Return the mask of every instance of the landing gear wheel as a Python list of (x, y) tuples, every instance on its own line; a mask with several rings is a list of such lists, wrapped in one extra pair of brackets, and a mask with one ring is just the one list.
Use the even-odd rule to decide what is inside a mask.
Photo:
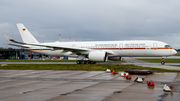
[(96, 64), (96, 62), (91, 61), (87, 60), (89, 61), (79, 60), (75, 62), (78, 64)]
[(96, 62), (90, 61), (88, 59), (87, 64), (96, 64)]
[(83, 63), (79, 60), (75, 63), (79, 64)]
[(86, 64), (88, 62), (83, 60), (82, 59), (81, 64)]
[(84, 64), (87, 64), (87, 61), (84, 61)]
[(96, 64), (96, 62), (92, 62), (92, 64)]
[(80, 64), (87, 64), (88, 62), (89, 61), (79, 60), (75, 63)]
[(91, 60), (90, 62), (88, 59), (87, 64), (91, 64)]
[(163, 65), (166, 63), (163, 61), (160, 63)]

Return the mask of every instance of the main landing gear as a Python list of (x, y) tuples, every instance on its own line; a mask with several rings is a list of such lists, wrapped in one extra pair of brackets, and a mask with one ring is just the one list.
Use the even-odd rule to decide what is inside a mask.
[(164, 65), (165, 64), (164, 59), (165, 58), (162, 58), (161, 65)]
[(79, 60), (75, 63), (80, 64), (96, 64), (96, 62), (91, 61), (87, 60), (89, 61), (81, 60)]

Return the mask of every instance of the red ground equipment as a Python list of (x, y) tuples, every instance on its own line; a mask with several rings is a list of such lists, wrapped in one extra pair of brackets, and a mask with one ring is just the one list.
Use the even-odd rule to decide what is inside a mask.
[(127, 75), (126, 78), (127, 79), (131, 79), (132, 78), (131, 75)]
[(147, 83), (148, 86), (154, 86), (155, 85), (153, 81), (152, 80), (148, 80)]
[(113, 69), (112, 74), (117, 74), (115, 70), (114, 71)]

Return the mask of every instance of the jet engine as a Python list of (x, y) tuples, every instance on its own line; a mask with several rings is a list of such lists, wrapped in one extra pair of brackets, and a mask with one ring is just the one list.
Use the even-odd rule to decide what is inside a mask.
[(102, 51), (96, 52), (98, 51), (94, 52), (90, 52), (88, 56), (90, 61), (100, 62), (104, 62), (107, 61), (107, 56), (108, 58), (107, 52)]
[(120, 61), (121, 59), (121, 57), (108, 57), (108, 60), (116, 61)]

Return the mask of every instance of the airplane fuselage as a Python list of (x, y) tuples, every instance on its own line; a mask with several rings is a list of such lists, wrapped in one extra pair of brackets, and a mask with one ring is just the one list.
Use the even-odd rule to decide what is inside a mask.
[[(118, 57), (116, 56), (123, 57), (155, 57), (153, 56), (161, 57), (170, 56), (177, 53), (176, 52), (176, 51), (166, 43), (159, 41), (143, 40), (140, 40), (136, 41), (101, 41), (83, 42), (62, 42), (44, 43), (40, 43), (43, 45), (49, 45), (64, 46), (76, 48), (84, 48), (89, 49), (89, 51), (81, 52), (81, 54), (88, 54), (89, 52), (96, 51), (105, 51), (109, 53), (108, 57)], [(35, 46), (28, 50), (40, 53), (49, 55), (64, 56), (78, 57), (79, 56), (70, 51), (63, 51), (63, 49), (61, 49), (53, 50), (52, 48), (38, 47)]]

